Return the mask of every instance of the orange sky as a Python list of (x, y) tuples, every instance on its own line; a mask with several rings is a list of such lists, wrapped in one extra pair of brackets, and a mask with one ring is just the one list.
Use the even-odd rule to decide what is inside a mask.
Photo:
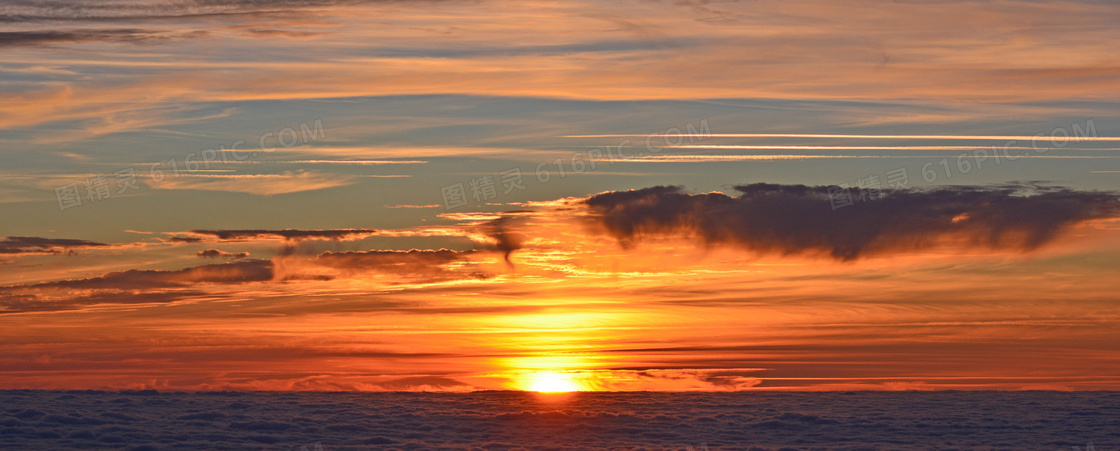
[[(1120, 389), (1115, 278), (1120, 265), (1120, 53), (1119, 11), (1106, 1), (847, 2), (625, 1), (524, 2), (286, 1), (275, 2), (131, 0), (54, 5), (20, 2), (0, 8), (0, 343), (0, 388), (149, 388), (195, 390), (577, 390)], [(871, 196), (838, 208), (831, 189)]]
[[(193, 244), (146, 238), (130, 245), (79, 248), (74, 255), (19, 255), (31, 278), (72, 280), (54, 286), (30, 284), (8, 272), (1, 384), (21, 388), (113, 388), (315, 390), (430, 390), (529, 389), (635, 390), (1036, 388), (1096, 389), (1117, 387), (1115, 288), (1110, 276), (1117, 257), (1115, 220), (1083, 223), (1063, 232), (1054, 242), (1032, 252), (946, 244), (843, 262), (823, 256), (758, 254), (734, 247), (703, 245), (685, 231), (647, 238), (625, 247), (588, 220), (594, 212), (572, 200), (520, 214), (504, 230), (518, 246), (506, 264), (490, 224), (495, 215), (458, 215), (455, 225), (372, 232), (376, 235), (451, 235), (474, 238), (476, 251), (359, 252), (371, 232), (344, 229), (339, 240), (286, 241), (265, 231), (213, 236), (204, 231), (163, 235), (202, 238)], [(211, 248), (250, 256), (188, 272), (102, 274), (147, 260), (146, 268), (209, 264), (194, 253)], [(263, 278), (253, 276), (253, 262), (270, 264)], [(30, 272), (41, 264), (51, 275)]]

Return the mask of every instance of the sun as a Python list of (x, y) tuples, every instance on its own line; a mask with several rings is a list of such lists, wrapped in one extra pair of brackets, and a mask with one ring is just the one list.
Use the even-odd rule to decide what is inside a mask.
[(542, 393), (554, 393), (579, 391), (580, 387), (571, 380), (571, 376), (565, 373), (551, 372), (538, 372), (530, 376), (529, 390)]

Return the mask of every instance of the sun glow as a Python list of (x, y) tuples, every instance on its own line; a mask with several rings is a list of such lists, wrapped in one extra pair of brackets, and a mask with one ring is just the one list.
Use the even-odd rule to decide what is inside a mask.
[(581, 390), (580, 386), (574, 382), (569, 374), (556, 372), (539, 372), (531, 374), (528, 381), (528, 390), (543, 393), (553, 393), (577, 391)]

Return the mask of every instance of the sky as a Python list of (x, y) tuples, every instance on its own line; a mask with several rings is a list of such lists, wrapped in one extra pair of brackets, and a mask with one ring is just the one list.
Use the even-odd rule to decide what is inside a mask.
[(701, 390), (1119, 389), (1120, 314), (1115, 282), (1120, 258), (1120, 9), (1104, 1), (581, 1), (563, 2), (295, 0), (12, 0), (0, 5), (0, 343), (0, 388), (95, 389), (440, 391)]

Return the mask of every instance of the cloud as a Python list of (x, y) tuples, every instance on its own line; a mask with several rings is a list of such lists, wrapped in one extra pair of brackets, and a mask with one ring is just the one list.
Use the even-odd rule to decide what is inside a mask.
[(482, 226), (485, 234), (494, 240), (495, 249), (503, 253), (503, 257), (507, 264), (512, 264), (510, 257), (512, 252), (521, 248), (524, 237), (520, 234), (513, 231), (513, 222), (516, 221), (516, 216), (503, 216), (488, 222)]
[(199, 38), (209, 36), (206, 31), (198, 31), (181, 33), (139, 29), (107, 29), (103, 30), (36, 31), (24, 31), (0, 32), (0, 48), (9, 47), (60, 44), (72, 44), (90, 42), (113, 42), (136, 43), (141, 42), (164, 41), (176, 39)]
[(271, 162), (276, 163), (302, 165), (318, 164), (333, 165), (351, 165), (370, 166), (383, 165), (406, 164), (427, 164), (427, 161), (423, 160), (344, 160), (328, 160), (319, 159), (315, 160), (295, 160)]
[(384, 208), (395, 209), (421, 209), (438, 208), (442, 206), (439, 204), (427, 204), (423, 205), (413, 204), (399, 204), (397, 205), (384, 205)]
[(457, 392), (474, 391), (476, 387), (454, 379), (440, 376), (409, 376), (382, 382), (375, 384), (384, 390), (393, 391)]
[(63, 298), (55, 298), (25, 293), (17, 293), (0, 290), (0, 314), (68, 311), (96, 305), (111, 305), (166, 304), (205, 295), (202, 291), (190, 290), (162, 291), (151, 291), (105, 290), (78, 296)]
[(268, 260), (247, 260), (233, 263), (203, 265), (177, 270), (130, 270), (110, 272), (100, 276), (78, 279), (70, 279), (0, 287), (0, 313), (18, 313), (74, 310), (86, 306), (108, 304), (134, 304), (167, 303), (205, 295), (202, 291), (186, 289), (201, 284), (224, 284), (229, 285), (273, 280), (273, 263)]
[(327, 33), (319, 32), (296, 30), (259, 28), (247, 30), (251, 36), (268, 38), (277, 37), (300, 40), (305, 39), (314, 39), (325, 35)]
[(951, 242), (961, 246), (1026, 252), (1053, 241), (1060, 233), (1073, 226), (1097, 219), (1116, 218), (1120, 213), (1120, 199), (1115, 192), (1081, 191), (1037, 185), (1008, 185), (988, 187), (948, 187), (924, 190), (901, 190), (879, 199), (833, 209), (826, 186), (782, 185), (759, 183), (734, 187), (742, 194), (737, 198), (720, 193), (686, 194), (678, 187), (664, 186), (621, 192), (608, 192), (592, 196), (584, 202), (592, 211), (592, 221), (627, 247), (649, 236), (680, 235), (695, 237), (707, 245), (733, 245), (760, 253), (793, 254), (820, 254), (846, 261), (870, 255), (918, 250)]
[(362, 239), (379, 234), (377, 230), (366, 228), (348, 228), (344, 229), (285, 229), (279, 230), (257, 229), (205, 229), (191, 230), (190, 234), (212, 236), (224, 241), (235, 241), (269, 239), (275, 239), (279, 238), (290, 241), (299, 241), (316, 239), (323, 240), (336, 240), (345, 241)]
[(55, 288), (84, 289), (122, 289), (126, 290), (171, 287), (182, 287), (200, 283), (235, 284), (271, 280), (273, 276), (272, 262), (268, 260), (249, 260), (244, 262), (205, 265), (176, 270), (131, 270), (112, 272), (96, 277), (46, 282), (9, 288), (28, 288), (32, 289)]
[(346, 272), (370, 271), (425, 280), (431, 282), (467, 278), (476, 279), (489, 277), (488, 275), (477, 270), (473, 269), (473, 265), (465, 265), (476, 251), (455, 251), (446, 249), (432, 250), (413, 249), (408, 251), (382, 250), (333, 252), (323, 252), (314, 258), (314, 263), (323, 266), (340, 269)]
[(407, 251), (385, 250), (329, 252), (323, 252), (316, 257), (318, 263), (327, 266), (362, 269), (369, 269), (418, 264), (423, 265), (436, 265), (448, 263), (460, 260), (472, 251), (460, 252), (446, 249), (432, 250), (425, 250), (413, 249)]
[(254, 1), (232, 0), (205, 0), (126, 2), (86, 2), (30, 1), (13, 0), (5, 5), (4, 14), (0, 14), (0, 22), (17, 23), (64, 22), (130, 22), (140, 20), (171, 21), (195, 20), (210, 18), (263, 18), (291, 13), (306, 9), (369, 3), (373, 1), (343, 0), (325, 0), (321, 1), (301, 0)]
[(235, 192), (266, 196), (318, 190), (349, 185), (352, 181), (351, 177), (343, 175), (320, 173), (300, 170), (271, 174), (182, 174), (151, 185), (156, 189)]
[(111, 245), (84, 240), (70, 239), (57, 239), (37, 237), (21, 236), (10, 236), (0, 241), (0, 254), (50, 254), (69, 253), (76, 249), (96, 247), (106, 247)]
[[(1010, 101), (1101, 100), (1103, 93), (1116, 92), (1119, 68), (1085, 55), (1107, 55), (1116, 45), (1114, 8), (1092, 2), (1043, 2), (1004, 4), (978, 1), (968, 6), (982, 12), (962, 20), (957, 6), (908, 2), (888, 11), (868, 5), (837, 6), (826, 2), (808, 1), (793, 14), (777, 5), (726, 3), (728, 23), (712, 23), (710, 14), (684, 5), (640, 5), (621, 16), (610, 3), (591, 2), (542, 18), (539, 23), (511, 25), (511, 19), (532, 11), (532, 6), (505, 6), (489, 2), (437, 2), (428, 4), (443, 14), (423, 14), (428, 8), (397, 8), (394, 2), (86, 2), (76, 5), (60, 2), (6, 2), (0, 20), (29, 28), (9, 34), (6, 41), (19, 44), (84, 39), (158, 39), (200, 27), (225, 43), (215, 61), (199, 61), (193, 43), (172, 43), (160, 49), (170, 55), (157, 65), (143, 61), (123, 65), (110, 49), (89, 58), (107, 58), (110, 62), (74, 64), (68, 52), (43, 52), (29, 67), (64, 67), (79, 73), (62, 79), (47, 78), (3, 97), (0, 110), (9, 129), (56, 121), (79, 120), (119, 131), (155, 128), (171, 119), (164, 110), (169, 104), (192, 105), (198, 102), (442, 94), (607, 100), (744, 98), (901, 100), (924, 99), (955, 103), (967, 101), (969, 112), (925, 111), (923, 117), (962, 118)], [(253, 49), (274, 44), (260, 35), (294, 36), (322, 32), (328, 23), (338, 38), (298, 42), (304, 49), (281, 62)], [(1009, 26), (1045, 16), (1066, 26), (1044, 28)], [(450, 31), (457, 42), (470, 42), (471, 46), (446, 46), (447, 37), (433, 38), (430, 30)], [(60, 28), (60, 20), (105, 27), (99, 30)], [(599, 69), (603, 58), (613, 61), (612, 72)], [(617, 18), (638, 14), (643, 23)], [(784, 51), (742, 52), (743, 47)], [(114, 77), (97, 77), (104, 70), (114, 70)], [(398, 20), (383, 22), (389, 11)], [(834, 22), (839, 15), (855, 22)], [(189, 71), (191, 77), (168, 77)]]
[(172, 236), (165, 241), (172, 243), (194, 243), (202, 241), (202, 238), (198, 237), (190, 237), (176, 236)]
[(244, 252), (232, 253), (223, 251), (216, 249), (205, 249), (207, 250), (197, 252), (196, 255), (203, 258), (224, 258), (241, 259), (249, 257), (249, 252)]

